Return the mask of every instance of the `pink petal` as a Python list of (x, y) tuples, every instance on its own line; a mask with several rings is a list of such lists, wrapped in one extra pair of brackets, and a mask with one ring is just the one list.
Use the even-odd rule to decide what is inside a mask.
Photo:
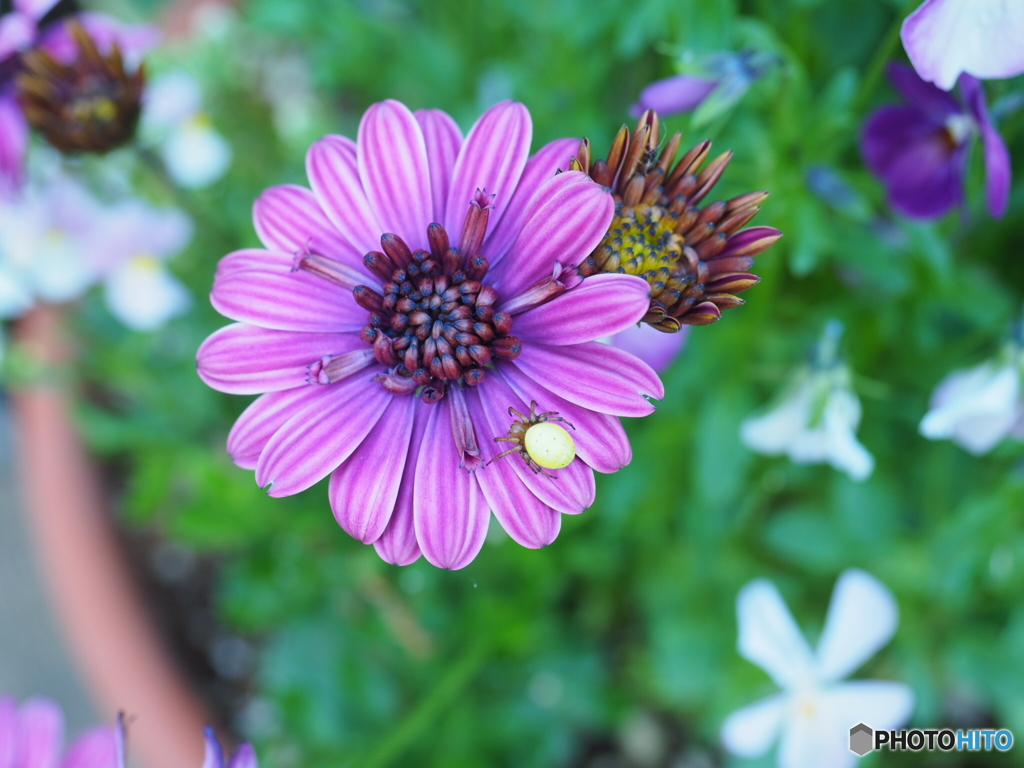
[(238, 418), (230, 431), (227, 441), (227, 450), (233, 461), (241, 468), (252, 470), (256, 468), (260, 454), (273, 435), (287, 422), (306, 407), (308, 398), (316, 394), (314, 386), (305, 386), (290, 390), (268, 393), (256, 399)]
[(575, 138), (562, 138), (553, 141), (543, 147), (527, 161), (514, 194), (499, 222), (495, 223), (489, 221), (488, 234), (485, 241), (484, 252), (492, 265), (496, 264), (507, 254), (519, 233), (527, 207), (541, 185), (549, 179), (554, 177), (559, 169), (568, 169), (570, 161), (579, 148), (580, 140)]
[(430, 172), (423, 135), (415, 118), (405, 105), (393, 100), (386, 100), (370, 107), (364, 115), (358, 130), (358, 166), (363, 188), (383, 232), (397, 234), (413, 249), (425, 247), (427, 226), (432, 222), (433, 207)]
[(24, 160), (28, 145), (28, 125), (20, 108), (14, 98), (0, 96), (0, 199), (9, 196), (20, 187), (24, 168)]
[[(529, 414), (529, 401), (520, 398), (498, 373), (492, 373), (484, 386), (477, 388), (480, 404), (477, 415), (484, 420), (478, 423), (479, 438), (485, 455), (492, 460), (482, 472), (478, 473), (478, 479), (499, 465), (511, 468), (514, 477), (546, 506), (560, 513), (578, 514), (593, 504), (595, 496), (595, 484), (593, 472), (582, 460), (576, 460), (563, 469), (547, 470), (553, 477), (532, 470), (520, 454), (512, 454), (499, 460), (493, 458), (515, 445), (510, 443), (493, 441), (495, 437), (505, 437), (514, 418), (509, 413), (510, 406), (525, 415)], [(552, 411), (549, 397), (538, 399), (539, 413)], [(575, 437), (575, 430), (565, 424), (566, 429)]]
[(631, 355), (599, 342), (591, 342), (566, 347), (551, 347), (535, 343), (523, 346), (522, 353), (512, 364), (553, 393), (589, 409), (618, 416), (647, 416), (656, 409), (644, 397), (664, 398), (664, 389), (660, 380), (651, 368)]
[(433, 206), (433, 221), (439, 222), (443, 221), (445, 207), (451, 184), (452, 173), (463, 141), (461, 130), (452, 118), (441, 109), (418, 110), (414, 115), (419, 124), (424, 137), (430, 171)]
[(17, 705), (14, 699), (8, 696), (0, 696), (0, 768), (14, 768), (16, 741), (18, 730), (18, 712)]
[(713, 259), (718, 260), (751, 254), (758, 254), (782, 237), (782, 233), (776, 228), (764, 226), (755, 226), (740, 231), (729, 237), (725, 249)]
[(115, 729), (111, 727), (98, 727), (90, 730), (78, 737), (72, 745), (64, 759), (62, 768), (119, 768), (119, 760), (117, 748), (117, 739)]
[(359, 374), (337, 384), (319, 387), (309, 395), (307, 406), (295, 415), (276, 432), (261, 454), (256, 469), (256, 483), (273, 497), (292, 495), (310, 487), (328, 475), (351, 455), (374, 427), (394, 396), (368, 377)]
[(324, 213), (312, 191), (298, 185), (280, 185), (266, 189), (256, 200), (253, 211), (254, 226), (260, 239), (269, 250), (293, 254), (311, 252), (332, 258), (357, 268), (361, 266), (363, 253), (352, 246), (335, 228)]
[(373, 430), (346, 461), (332, 473), (329, 488), (329, 498), (336, 520), (344, 530), (359, 541), (369, 544), (380, 538), (392, 515), (404, 477), (409, 444), (412, 434), (417, 399), (412, 396), (394, 397)]
[(272, 329), (308, 332), (348, 332), (360, 330), (367, 323), (367, 312), (356, 304), (349, 291), (309, 272), (282, 266), (245, 271), (233, 270), (216, 274), (210, 302), (219, 313), (233, 320)]
[(526, 548), (539, 549), (553, 542), (560, 531), (561, 513), (546, 506), (519, 479), (513, 467), (513, 461), (521, 461), (517, 455), (494, 463), (478, 474), (477, 479), (488, 503), (498, 521), (513, 540)]
[(412, 563), (420, 558), (421, 552), (416, 539), (414, 513), (414, 497), (416, 492), (415, 477), (428, 418), (434, 406), (418, 405), (413, 410), (413, 429), (408, 449), (403, 477), (391, 517), (382, 535), (373, 543), (378, 554), (384, 561), (394, 565), (404, 566)]
[(451, 431), (448, 398), (431, 407), (416, 468), (413, 504), (416, 538), (426, 559), (435, 566), (452, 570), (463, 568), (473, 560), (484, 543), (490, 516), (487, 504), (473, 474), (459, 468), (459, 458)]
[(522, 104), (506, 101), (496, 105), (483, 114), (473, 127), (463, 144), (454, 168), (443, 222), (451, 237), (457, 242), (471, 201), (477, 189), (484, 189), (496, 196), (489, 220), (489, 229), (497, 226), (508, 208), (528, 158), (532, 135), (532, 123), (528, 110)]
[(223, 327), (206, 339), (197, 353), (198, 372), (203, 381), (214, 389), (232, 394), (256, 394), (300, 387), (308, 383), (316, 383), (316, 371), (309, 370), (325, 358), (358, 351), (367, 351), (367, 366), (373, 361), (372, 349), (355, 334), (315, 333), (270, 330), (240, 323)]
[(291, 269), (295, 267), (297, 261), (295, 255), (258, 248), (235, 250), (225, 256), (217, 263), (216, 275), (226, 275), (230, 273), (257, 270)]
[(577, 456), (596, 471), (604, 473), (615, 473), (632, 461), (632, 451), (628, 436), (617, 417), (593, 411), (557, 396), (533, 380), (513, 365), (501, 365), (501, 374), (523, 402), (538, 401), (546, 410), (555, 411), (576, 428), (571, 433), (576, 443)]
[(17, 754), (14, 763), (18, 768), (57, 768), (63, 747), (64, 729), (64, 718), (61, 709), (52, 701), (41, 698), (33, 698), (25, 702), (21, 707), (19, 713), (19, 740)]
[(522, 228), (509, 256), (501, 261), (492, 272), (493, 284), (504, 299), (509, 300), (537, 281), (552, 274), (556, 261), (564, 265), (579, 265), (605, 237), (614, 214), (614, 200), (608, 191), (580, 171), (568, 171), (550, 179), (541, 186), (527, 207)]
[(534, 342), (560, 346), (592, 341), (614, 334), (636, 324), (649, 311), (651, 294), (649, 283), (641, 278), (623, 274), (600, 274), (587, 279), (580, 285), (546, 303), (532, 308), (515, 317), (513, 327), (515, 335), (525, 342)]
[(380, 249), (380, 236), (383, 232), (364, 193), (359, 174), (356, 144), (346, 137), (329, 134), (313, 144), (306, 155), (306, 169), (313, 191), (320, 206), (332, 223), (358, 255)]

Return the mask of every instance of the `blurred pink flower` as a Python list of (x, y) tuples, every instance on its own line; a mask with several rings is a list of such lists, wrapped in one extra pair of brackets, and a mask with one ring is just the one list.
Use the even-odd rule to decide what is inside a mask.
[[(580, 172), (560, 173), (579, 142), (556, 140), (529, 158), (533, 124), (524, 105), (505, 101), (484, 113), (464, 140), (452, 118), (437, 109), (413, 113), (396, 101), (373, 104), (361, 121), (357, 141), (330, 135), (315, 143), (306, 157), (312, 189), (284, 185), (267, 190), (255, 203), (255, 227), (266, 248), (237, 251), (221, 260), (212, 293), (214, 307), (236, 322), (212, 335), (198, 352), (199, 374), (211, 387), (234, 394), (265, 393), (242, 414), (228, 438), (228, 453), (274, 496), (294, 495), (330, 475), (329, 497), (339, 525), (391, 563), (408, 564), (423, 554), (433, 565), (457, 570), (471, 562), (483, 544), (492, 511), (514, 540), (527, 547), (544, 547), (558, 535), (561, 513), (580, 513), (594, 501), (594, 471), (615, 472), (631, 460), (631, 449), (617, 416), (644, 416), (654, 411), (646, 396), (663, 397), (662, 383), (646, 364), (597, 340), (635, 324), (647, 311), (651, 294), (646, 281), (627, 275), (601, 275), (582, 282), (575, 269), (604, 237), (615, 206), (607, 191)], [(563, 468), (534, 472), (524, 438), (520, 453), (488, 464), (510, 444), (491, 441), (529, 429), (532, 403), (571, 424), (576, 458)]]
[(980, 79), (1009, 78), (1024, 72), (1024, 3), (1019, 0), (927, 0), (905, 20), (900, 34), (910, 59), (921, 78), (947, 91), (952, 89), (962, 74), (968, 74)]
[(64, 753), (64, 718), (60, 707), (48, 699), (34, 698), (27, 700), (19, 707), (13, 698), (0, 695), (0, 766), (7, 768), (124, 768), (123, 735), (120, 727), (99, 727), (88, 730), (77, 738)]

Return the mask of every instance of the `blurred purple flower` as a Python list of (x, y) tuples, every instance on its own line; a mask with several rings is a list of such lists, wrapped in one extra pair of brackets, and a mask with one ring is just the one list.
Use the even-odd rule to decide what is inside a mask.
[[(452, 118), (437, 109), (413, 113), (395, 100), (374, 104), (363, 117), (356, 141), (331, 135), (315, 143), (306, 157), (312, 190), (292, 185), (269, 188), (254, 204), (255, 227), (266, 248), (237, 251), (220, 261), (211, 299), (218, 311), (236, 321), (207, 339), (198, 352), (199, 375), (213, 388), (235, 394), (265, 393), (242, 414), (228, 438), (228, 453), (274, 497), (293, 495), (331, 475), (328, 497), (340, 526), (394, 564), (409, 564), (422, 554), (435, 566), (457, 570), (472, 561), (483, 544), (492, 511), (514, 540), (533, 549), (551, 543), (559, 533), (561, 513), (580, 513), (594, 501), (594, 471), (615, 472), (631, 460), (631, 448), (617, 416), (644, 416), (654, 411), (646, 396), (663, 397), (663, 386), (654, 371), (631, 355), (594, 341), (636, 324), (648, 310), (651, 289), (642, 278), (605, 274), (581, 282), (576, 269), (605, 235), (615, 210), (611, 195), (581, 172), (561, 172), (579, 141), (559, 139), (529, 158), (533, 122), (524, 105), (506, 101), (485, 112), (464, 140)], [(540, 473), (525, 434), (535, 425), (531, 404), (572, 424), (576, 458)], [(542, 431), (571, 449), (573, 441), (557, 422)], [(510, 443), (493, 441), (509, 436), (516, 455), (493, 461)]]
[(123, 737), (122, 727), (99, 727), (86, 731), (75, 740), (67, 751), (63, 753), (64, 739), (64, 718), (61, 709), (52, 701), (42, 698), (33, 698), (26, 701), (19, 707), (13, 698), (0, 695), (0, 767), (9, 768), (124, 768)]
[(898, 211), (912, 218), (930, 219), (938, 218), (963, 201), (969, 148), (975, 135), (981, 134), (987, 178), (987, 204), (992, 216), (999, 218), (1006, 212), (1011, 177), (1010, 158), (1006, 146), (990, 119), (981, 82), (968, 74), (960, 77), (961, 100), (922, 80), (909, 66), (890, 64), (888, 75), (894, 86), (906, 100), (905, 104), (882, 106), (868, 118), (862, 133), (861, 148), (866, 164), (886, 184), (891, 205)]
[(665, 116), (699, 109), (694, 119), (696, 124), (707, 122), (732, 108), (746, 93), (754, 82), (766, 74), (779, 63), (779, 57), (772, 53), (748, 50), (738, 52), (726, 51), (716, 52), (703, 57), (694, 65), (696, 71), (681, 74), (655, 81), (642, 90), (637, 102), (630, 109), (632, 117), (639, 117), (647, 109), (653, 110)]
[(900, 34), (910, 59), (921, 78), (945, 90), (952, 90), (962, 72), (982, 79), (1013, 77), (1024, 72), (1024, 4), (1018, 0), (927, 0), (905, 20)]
[(634, 355), (659, 373), (667, 369), (683, 350), (690, 331), (690, 326), (683, 326), (677, 333), (666, 333), (657, 329), (646, 323), (631, 326), (608, 338), (608, 343), (612, 346)]
[(23, 174), (24, 158), (28, 143), (28, 125), (13, 93), (0, 91), (0, 201), (7, 199), (21, 186)]
[[(208, 727), (204, 730), (205, 746), (205, 757), (202, 768), (225, 768), (223, 750), (212, 728)], [(257, 756), (253, 747), (247, 742), (240, 745), (227, 764), (227, 768), (258, 768)]]
[(718, 80), (686, 74), (680, 74), (655, 81), (641, 91), (637, 103), (632, 106), (630, 111), (633, 117), (639, 117), (646, 109), (654, 110), (665, 116), (694, 110), (708, 97), (718, 84)]

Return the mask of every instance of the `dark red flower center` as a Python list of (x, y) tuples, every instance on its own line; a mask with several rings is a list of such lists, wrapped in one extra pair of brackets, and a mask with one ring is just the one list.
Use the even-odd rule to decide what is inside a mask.
[(356, 302), (369, 311), (368, 324), (362, 329), (361, 338), (373, 347), (375, 359), (391, 370), (375, 378), (387, 389), (399, 395), (419, 392), (426, 403), (438, 402), (444, 395), (447, 387), (460, 381), (473, 387), (485, 380), (486, 368), (495, 358), (514, 359), (521, 353), (521, 341), (511, 334), (513, 320), (509, 313), (494, 310), (500, 296), (495, 289), (484, 282), (490, 266), (488, 260), (477, 252), (484, 240), (491, 197), (479, 191), (467, 216), (459, 248), (451, 246), (446, 229), (436, 222), (427, 231), (430, 250), (412, 251), (398, 235), (384, 234), (381, 238), (382, 250), (365, 254), (364, 264), (383, 281), (383, 294), (363, 284), (352, 289)]

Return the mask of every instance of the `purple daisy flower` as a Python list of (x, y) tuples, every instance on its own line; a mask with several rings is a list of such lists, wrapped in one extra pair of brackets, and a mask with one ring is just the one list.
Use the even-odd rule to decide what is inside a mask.
[(869, 117), (863, 129), (861, 147), (866, 164), (883, 182), (888, 190), (890, 203), (896, 210), (912, 218), (929, 219), (938, 218), (963, 201), (969, 149), (976, 135), (981, 135), (987, 179), (987, 204), (992, 216), (999, 218), (1006, 212), (1011, 176), (1010, 158), (1006, 146), (990, 118), (981, 82), (967, 73), (959, 77), (961, 100), (921, 79), (911, 67), (896, 63), (889, 65), (888, 78), (906, 100), (904, 104), (882, 106)]
[(253, 221), (265, 248), (236, 251), (220, 261), (212, 294), (213, 306), (237, 323), (212, 334), (198, 352), (199, 374), (211, 387), (234, 394), (265, 393), (240, 416), (228, 439), (228, 451), (239, 466), (256, 470), (256, 482), (272, 496), (294, 495), (330, 475), (329, 498), (339, 525), (393, 564), (409, 564), (422, 554), (435, 566), (454, 569), (466, 566), (482, 547), (492, 511), (514, 540), (528, 547), (546, 546), (558, 535), (561, 513), (580, 513), (594, 501), (594, 471), (615, 472), (631, 460), (631, 449), (617, 416), (644, 416), (654, 411), (646, 396), (663, 397), (662, 383), (646, 364), (597, 340), (637, 323), (647, 312), (651, 293), (645, 280), (623, 274), (581, 279), (575, 269), (604, 237), (615, 211), (608, 191), (577, 171), (561, 173), (579, 142), (570, 138), (551, 142), (530, 159), (532, 121), (524, 105), (506, 101), (485, 112), (465, 139), (450, 116), (434, 109), (413, 113), (396, 101), (373, 104), (361, 121), (357, 141), (330, 135), (313, 144), (306, 158), (312, 190), (297, 186), (270, 187), (256, 202)]
[(35, 768), (42, 766), (69, 768), (124, 768), (123, 733), (121, 727), (99, 727), (88, 730), (77, 738), (64, 753), (64, 717), (60, 707), (48, 699), (34, 698), (27, 700), (20, 706), (10, 697), (0, 696), (0, 765), (4, 768)]

